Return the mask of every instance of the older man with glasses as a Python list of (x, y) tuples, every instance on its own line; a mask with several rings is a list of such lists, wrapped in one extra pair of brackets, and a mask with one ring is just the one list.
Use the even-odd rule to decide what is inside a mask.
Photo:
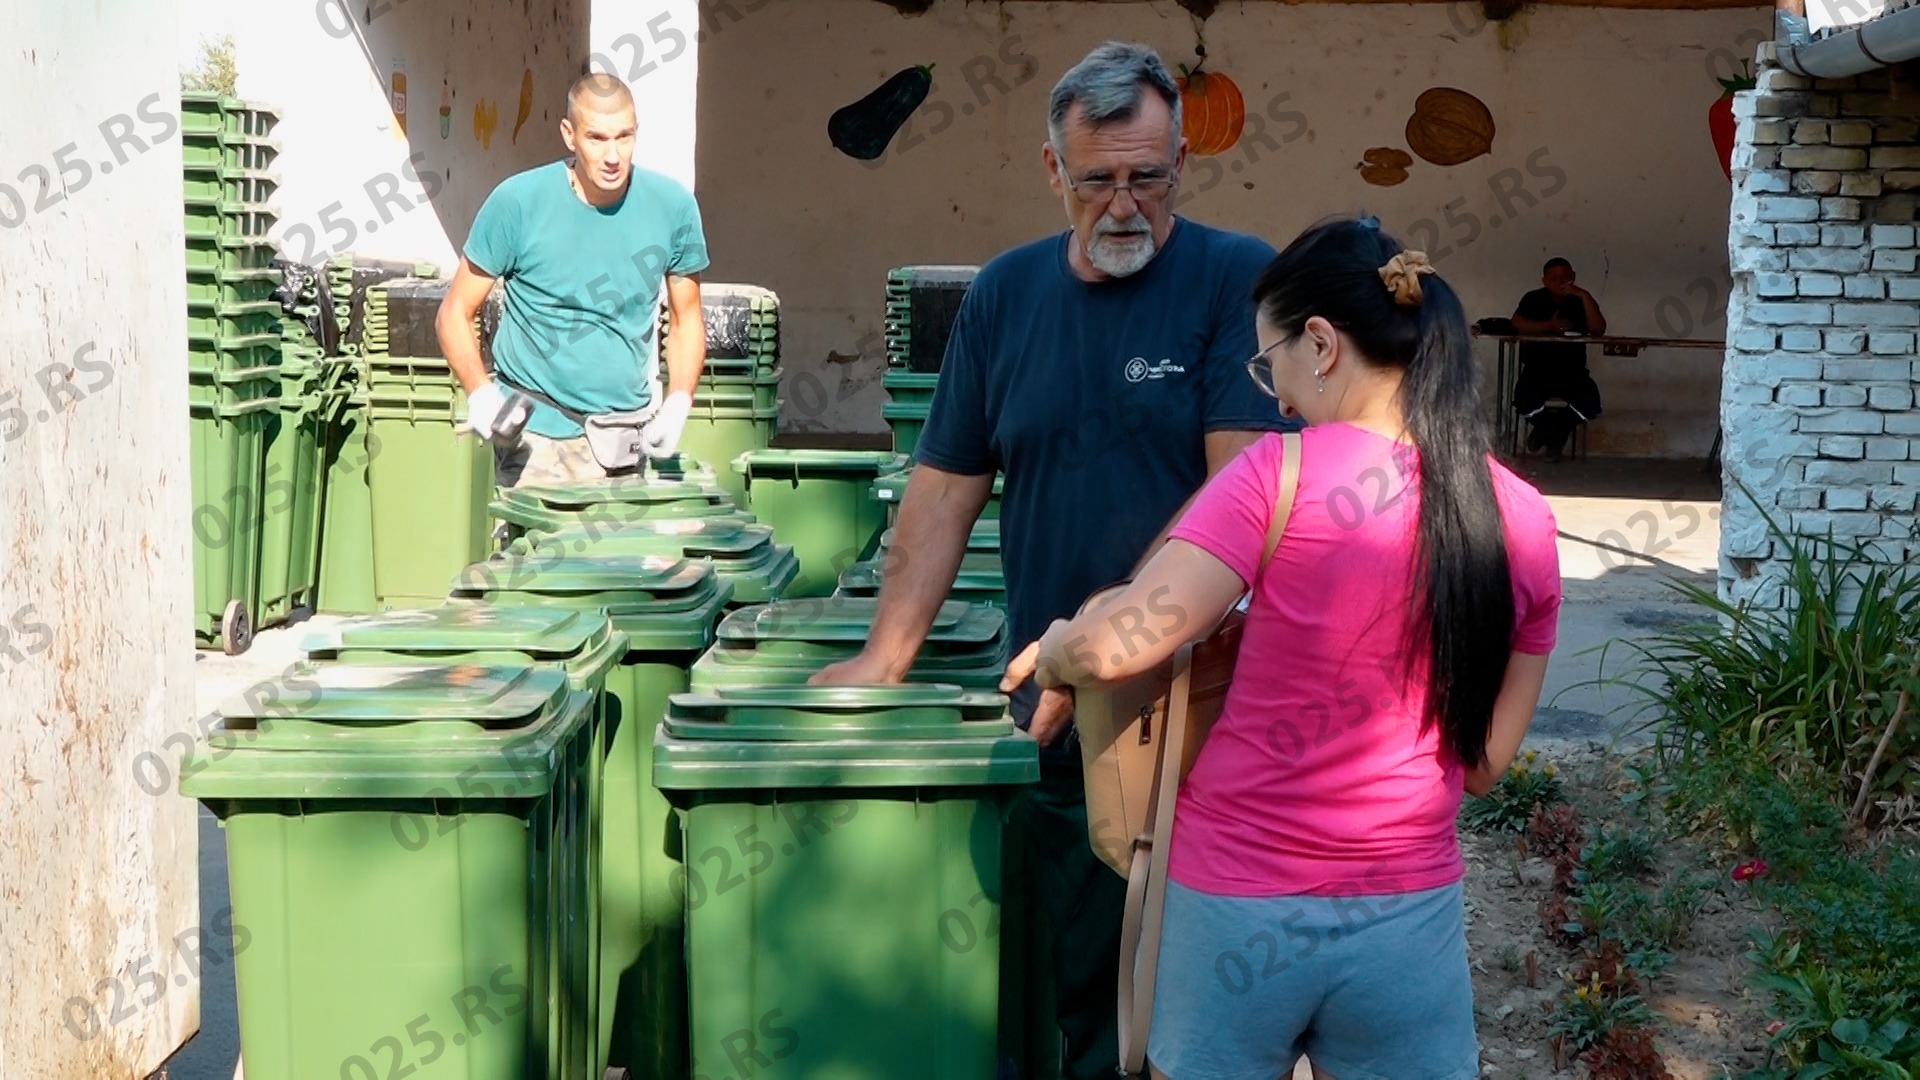
[[(1152, 49), (1108, 42), (1068, 72), (1053, 89), (1042, 160), (1071, 229), (1004, 252), (981, 269), (959, 312), (903, 504), (872, 635), (862, 655), (819, 673), (819, 684), (880, 684), (904, 679), (955, 579), (971, 527), (989, 500), (996, 472), (1005, 474), (1000, 526), (1011, 630), (1022, 647), (1101, 588), (1133, 573), (1154, 551), (1204, 482), (1261, 434), (1290, 426), (1249, 378), (1245, 363), (1256, 347), (1251, 285), (1276, 252), (1264, 241), (1177, 217), (1172, 208), (1186, 154), (1177, 84)], [(1038, 690), (1031, 681), (1014, 694), (1014, 716), (1042, 745), (1043, 779), (1017, 811), (1016, 825), (1034, 860), (1044, 912), (1008, 911), (1008, 919), (1046, 917), (1057, 937), (1053, 971), (1067, 1078), (1112, 1077), (1117, 1067), (1116, 978), (1125, 882), (1095, 856), (1089, 844), (1083, 781), (1070, 690)]]

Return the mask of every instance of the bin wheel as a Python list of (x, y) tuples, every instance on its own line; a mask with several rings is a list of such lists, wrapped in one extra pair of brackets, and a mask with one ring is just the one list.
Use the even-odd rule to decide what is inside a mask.
[(224, 652), (228, 655), (238, 655), (249, 649), (253, 635), (253, 629), (244, 603), (237, 599), (229, 602), (224, 611), (221, 623), (221, 637)]

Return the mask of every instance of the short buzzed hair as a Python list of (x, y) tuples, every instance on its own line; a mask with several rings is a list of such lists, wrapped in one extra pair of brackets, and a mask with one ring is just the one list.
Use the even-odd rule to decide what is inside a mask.
[(1182, 129), (1182, 111), (1179, 87), (1155, 50), (1143, 45), (1109, 41), (1093, 51), (1060, 79), (1051, 93), (1048, 125), (1049, 137), (1057, 150), (1061, 145), (1066, 118), (1076, 102), (1082, 106), (1083, 120), (1094, 125), (1133, 119), (1139, 112), (1144, 91), (1149, 87), (1166, 101), (1172, 114), (1172, 145), (1178, 147)]
[(567, 92), (565, 115), (570, 122), (576, 118), (575, 106), (584, 96), (591, 95), (596, 102), (603, 107), (616, 109), (621, 107), (634, 108), (634, 101), (630, 90), (624, 81), (612, 74), (589, 72), (573, 81)]
[(1542, 274), (1549, 273), (1556, 268), (1564, 268), (1571, 272), (1573, 271), (1573, 267), (1567, 259), (1559, 257), (1555, 257), (1546, 262), (1543, 267)]

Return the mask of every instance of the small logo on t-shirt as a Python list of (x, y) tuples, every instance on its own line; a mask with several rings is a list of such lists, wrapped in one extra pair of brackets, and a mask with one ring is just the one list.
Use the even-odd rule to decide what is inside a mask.
[(1125, 368), (1125, 378), (1132, 383), (1138, 383), (1151, 379), (1160, 379), (1169, 374), (1185, 372), (1185, 368), (1167, 359), (1151, 364), (1143, 357), (1135, 357), (1128, 362)]

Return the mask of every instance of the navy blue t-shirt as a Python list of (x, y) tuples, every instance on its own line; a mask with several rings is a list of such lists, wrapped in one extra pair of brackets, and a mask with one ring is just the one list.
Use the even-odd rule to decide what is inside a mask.
[[(963, 476), (1004, 472), (1000, 536), (1015, 651), (1041, 636), (1054, 619), (1071, 617), (1090, 594), (1129, 575), (1148, 546), (1208, 476), (1204, 437), (1211, 430), (1297, 430), (1251, 380), (1245, 364), (1257, 349), (1251, 293), (1254, 282), (1277, 252), (1261, 239), (1178, 219), (1167, 245), (1136, 275), (1093, 283), (1078, 278), (1068, 265), (1068, 231), (1010, 250), (984, 265), (964, 298), (946, 351), (930, 416), (916, 448), (916, 461)], [(1024, 728), (1039, 695), (1031, 681), (1014, 696), (1015, 716)], [(1053, 764), (1078, 763), (1077, 742), (1061, 738), (1042, 757)]]

